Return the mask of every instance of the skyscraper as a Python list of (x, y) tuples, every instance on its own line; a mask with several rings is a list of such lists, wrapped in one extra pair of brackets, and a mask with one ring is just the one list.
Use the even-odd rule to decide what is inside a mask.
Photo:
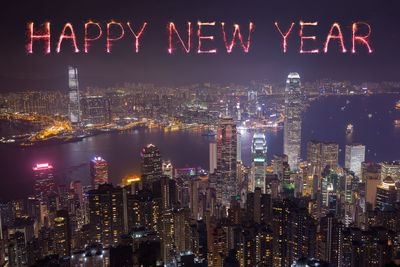
[(338, 158), (339, 148), (337, 143), (331, 142), (321, 142), (313, 140), (307, 143), (307, 160), (310, 172), (310, 175), (316, 175), (320, 178), (322, 173), (327, 166), (336, 173), (338, 165)]
[(301, 136), (301, 125), (302, 95), (301, 88), (300, 77), (298, 73), (290, 73), (286, 81), (285, 98), (284, 135), (284, 152), (288, 157), (288, 161), (291, 171), (297, 171), (299, 167), (300, 156)]
[(99, 156), (95, 156), (90, 162), (90, 172), (92, 184), (94, 188), (101, 184), (108, 183), (108, 164), (106, 160)]
[(141, 156), (141, 166), (142, 178), (143, 184), (152, 184), (152, 182), (159, 180), (162, 174), (162, 162), (160, 153), (159, 148), (152, 144), (150, 144), (148, 145), (142, 149), (140, 156)]
[(395, 181), (389, 176), (387, 176), (382, 182), (382, 184), (377, 187), (376, 196), (376, 207), (382, 210), (390, 210), (395, 208), (395, 204), (397, 200), (397, 190), (398, 190), (395, 184)]
[(101, 96), (87, 96), (82, 99), (82, 101), (83, 119), (85, 124), (88, 125), (101, 125), (105, 124), (106, 120), (106, 104), (104, 98)]
[(261, 188), (262, 192), (265, 193), (265, 182), (266, 170), (267, 150), (267, 146), (265, 136), (263, 133), (255, 133), (253, 136), (251, 150), (252, 159), (251, 174), (251, 187), (253, 191), (257, 187)]
[(361, 165), (365, 160), (365, 146), (361, 144), (348, 144), (350, 145), (346, 145), (345, 158), (345, 168), (350, 169), (348, 170), (353, 171), (356, 177), (360, 177), (361, 173)]
[(237, 132), (236, 125), (232, 118), (233, 117), (225, 117), (220, 120), (218, 124), (217, 137), (217, 173), (221, 183), (220, 193), (220, 197), (222, 202), (225, 206), (229, 206), (231, 196), (237, 195), (237, 150)]
[(33, 168), (35, 179), (34, 189), (36, 198), (42, 202), (43, 202), (45, 197), (47, 197), (50, 193), (55, 191), (55, 183), (53, 173), (53, 166), (48, 163), (41, 163), (43, 164), (38, 164), (34, 167)]
[(210, 142), (209, 147), (209, 152), (210, 168), (210, 172), (212, 175), (215, 171), (217, 167), (217, 144), (214, 142)]
[(109, 184), (102, 184), (97, 189), (89, 191), (90, 224), (92, 228), (92, 237), (94, 242), (102, 243), (105, 246), (115, 245), (119, 242), (123, 229), (123, 196), (122, 189), (116, 186), (116, 188)]
[(80, 97), (78, 79), (78, 73), (77, 68), (70, 66), (68, 67), (69, 87), (69, 112), (70, 120), (72, 125), (77, 126), (81, 123), (80, 104)]

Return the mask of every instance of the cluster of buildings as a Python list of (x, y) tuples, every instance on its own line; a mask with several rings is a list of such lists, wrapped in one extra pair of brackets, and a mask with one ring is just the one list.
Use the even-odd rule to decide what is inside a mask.
[[(164, 161), (158, 147), (149, 143), (140, 152), (141, 174), (123, 178), (123, 184), (116, 186), (108, 182), (108, 162), (100, 156), (95, 156), (90, 163), (91, 186), (86, 186), (77, 180), (68, 185), (55, 184), (55, 169), (48, 163), (36, 164), (32, 170), (35, 182), (33, 195), (23, 200), (14, 200), (1, 205), (0, 263), (12, 266), (29, 266), (35, 264), (69, 266), (288, 266), (384, 266), (390, 263), (400, 263), (400, 208), (399, 203), (400, 161), (373, 163), (365, 162), (365, 145), (355, 143), (346, 145), (344, 167), (339, 165), (339, 145), (334, 142), (308, 140), (306, 160), (301, 159), (301, 125), (304, 96), (299, 75), (291, 72), (287, 78), (284, 99), (284, 131), (283, 154), (267, 159), (267, 144), (264, 132), (255, 130), (251, 146), (251, 166), (245, 166), (241, 159), (240, 128), (243, 114), (239, 105), (227, 105), (223, 100), (217, 118), (215, 141), (209, 143), (209, 168), (174, 168), (171, 162)], [(245, 111), (257, 118), (257, 93), (250, 93), (245, 97), (255, 105)], [(71, 118), (79, 118), (78, 105), (70, 105)], [(70, 84), (70, 99), (79, 99), (79, 93), (73, 90), (75, 84)], [(70, 69), (70, 82), (77, 82), (75, 69)], [(101, 113), (93, 109), (95, 116)]]

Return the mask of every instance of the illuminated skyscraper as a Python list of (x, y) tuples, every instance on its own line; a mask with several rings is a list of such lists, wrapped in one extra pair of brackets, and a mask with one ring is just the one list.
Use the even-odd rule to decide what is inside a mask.
[(310, 171), (310, 175), (316, 175), (320, 178), (322, 173), (327, 166), (336, 173), (338, 165), (338, 158), (339, 148), (337, 143), (331, 142), (321, 142), (312, 140), (307, 143), (307, 158), (308, 166)]
[(389, 176), (387, 176), (382, 182), (382, 184), (377, 187), (376, 196), (376, 207), (382, 210), (391, 210), (395, 208), (395, 204), (397, 201), (397, 190), (398, 190), (393, 179)]
[(285, 98), (284, 135), (284, 154), (288, 156), (288, 161), (291, 171), (297, 171), (299, 167), (300, 156), (301, 138), (301, 123), (302, 97), (300, 77), (298, 73), (290, 73), (286, 81)]
[(41, 163), (43, 164), (38, 164), (34, 167), (33, 168), (35, 179), (34, 189), (36, 198), (42, 202), (44, 201), (47, 196), (51, 193), (55, 191), (55, 183), (53, 173), (53, 166), (52, 166), (47, 163)]
[(400, 161), (386, 161), (381, 163), (381, 178), (382, 182), (387, 176), (389, 176), (396, 182), (400, 180)]
[(265, 136), (263, 133), (255, 133), (253, 136), (251, 150), (252, 159), (251, 176), (251, 187), (253, 191), (257, 187), (261, 188), (262, 192), (265, 193), (265, 180), (266, 172), (267, 150), (267, 146)]
[(163, 161), (162, 164), (162, 171), (163, 175), (168, 176), (171, 180), (173, 177), (173, 167), (171, 162), (169, 161)]
[(98, 155), (91, 160), (90, 165), (90, 171), (91, 179), (93, 187), (94, 188), (101, 184), (108, 183), (108, 162)]
[(91, 235), (94, 242), (100, 243), (104, 246), (117, 245), (123, 230), (123, 193), (121, 188), (113, 186), (109, 184), (104, 184), (99, 186), (98, 189), (89, 191), (90, 224), (92, 231)]
[(224, 205), (229, 206), (231, 196), (236, 196), (237, 194), (237, 149), (237, 131), (235, 123), (231, 117), (225, 117), (220, 120), (218, 124), (217, 137), (217, 172), (221, 185), (219, 196), (221, 200)]
[(72, 125), (77, 126), (81, 123), (80, 104), (80, 97), (78, 79), (78, 73), (77, 68), (70, 66), (68, 67), (69, 87), (69, 112), (70, 120)]
[(58, 210), (56, 216), (58, 216), (54, 219), (54, 223), (55, 241), (55, 252), (59, 255), (64, 257), (65, 256), (70, 256), (71, 252), (71, 232), (68, 211), (66, 210)]
[(83, 120), (86, 125), (101, 125), (105, 124), (106, 120), (106, 104), (104, 98), (101, 96), (86, 96), (86, 97), (82, 99)]
[(209, 170), (212, 175), (215, 171), (217, 167), (217, 144), (214, 142), (210, 142), (209, 147), (209, 154), (210, 166), (210, 170)]
[(361, 165), (365, 160), (365, 146), (361, 144), (348, 144), (350, 145), (346, 145), (345, 158), (345, 168), (350, 169), (348, 170), (353, 171), (356, 177), (360, 177), (361, 173)]
[(141, 166), (142, 178), (143, 184), (153, 184), (151, 183), (160, 179), (162, 175), (162, 162), (160, 153), (159, 148), (152, 144), (148, 145), (142, 149), (140, 156), (141, 156)]

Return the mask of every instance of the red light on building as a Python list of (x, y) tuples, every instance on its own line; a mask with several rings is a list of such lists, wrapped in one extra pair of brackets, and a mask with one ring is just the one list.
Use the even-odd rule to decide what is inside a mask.
[(34, 166), (33, 169), (34, 170), (44, 170), (51, 169), (54, 167), (48, 163), (42, 163), (40, 164), (36, 164), (35, 168)]

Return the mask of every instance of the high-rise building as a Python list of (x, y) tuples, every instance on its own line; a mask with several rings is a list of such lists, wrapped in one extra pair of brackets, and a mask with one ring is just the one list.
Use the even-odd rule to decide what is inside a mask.
[(94, 188), (101, 184), (108, 183), (108, 164), (106, 160), (99, 156), (95, 156), (90, 162), (90, 173), (91, 177), (92, 185)]
[(316, 175), (320, 178), (322, 173), (327, 167), (335, 172), (337, 171), (338, 163), (338, 159), (339, 147), (337, 143), (333, 142), (321, 142), (313, 140), (307, 143), (307, 161), (310, 175)]
[(152, 144), (150, 144), (148, 145), (142, 149), (140, 156), (141, 156), (141, 166), (142, 178), (143, 184), (151, 184), (155, 181), (159, 180), (162, 174), (162, 162), (160, 153), (159, 148)]
[(396, 182), (396, 181), (400, 181), (400, 161), (386, 161), (381, 163), (381, 181), (383, 181), (387, 176), (391, 176), (392, 179)]
[(106, 106), (104, 98), (101, 96), (86, 96), (86, 97), (82, 99), (83, 120), (86, 125), (93, 126), (104, 125), (106, 122)]
[(94, 242), (100, 243), (107, 247), (109, 246), (118, 244), (121, 235), (123, 231), (123, 193), (121, 188), (117, 187), (116, 188), (109, 184), (101, 184), (97, 189), (89, 191), (90, 224), (92, 228), (91, 235)]
[(365, 161), (365, 146), (361, 144), (348, 144), (350, 145), (346, 145), (345, 158), (345, 167), (354, 173), (356, 177), (360, 177), (361, 175), (361, 163)]
[(285, 97), (284, 128), (284, 154), (288, 156), (288, 161), (291, 171), (296, 171), (299, 169), (300, 159), (301, 137), (301, 125), (302, 97), (300, 77), (298, 73), (290, 73), (286, 81)]
[(69, 113), (71, 124), (75, 126), (79, 125), (81, 123), (80, 100), (80, 96), (78, 80), (78, 73), (77, 68), (70, 66), (68, 67), (69, 87)]
[(394, 181), (391, 177), (392, 176), (388, 176), (383, 180), (381, 185), (377, 186), (376, 197), (376, 207), (380, 209), (381, 210), (393, 210), (395, 206), (395, 204), (397, 200), (397, 188)]
[(68, 212), (67, 210), (58, 210), (56, 216), (57, 216), (54, 220), (55, 253), (59, 255), (60, 256), (70, 256), (71, 252), (71, 233), (69, 217)]
[(51, 193), (55, 191), (55, 184), (53, 172), (53, 166), (48, 163), (44, 163), (40, 164), (36, 164), (36, 165), (33, 169), (35, 180), (34, 189), (36, 198), (42, 202), (44, 201), (47, 196)]
[(237, 160), (238, 162), (242, 162), (241, 144), (241, 135), (238, 131), (237, 134)]
[(229, 206), (231, 196), (237, 196), (237, 132), (236, 125), (232, 118), (233, 117), (224, 117), (218, 122), (217, 139), (217, 173), (221, 183), (222, 183), (222, 187), (218, 189), (220, 189), (220, 197), (222, 202), (225, 206)]
[(210, 142), (209, 147), (209, 152), (210, 168), (210, 172), (212, 175), (215, 171), (217, 167), (217, 143), (215, 142)]
[(169, 161), (163, 161), (162, 164), (162, 171), (163, 175), (168, 176), (171, 180), (173, 177), (173, 167), (171, 162)]
[(252, 159), (251, 176), (251, 187), (253, 192), (256, 187), (261, 188), (262, 192), (265, 193), (265, 178), (266, 174), (267, 154), (267, 146), (265, 136), (263, 133), (255, 133), (253, 136), (251, 150)]

